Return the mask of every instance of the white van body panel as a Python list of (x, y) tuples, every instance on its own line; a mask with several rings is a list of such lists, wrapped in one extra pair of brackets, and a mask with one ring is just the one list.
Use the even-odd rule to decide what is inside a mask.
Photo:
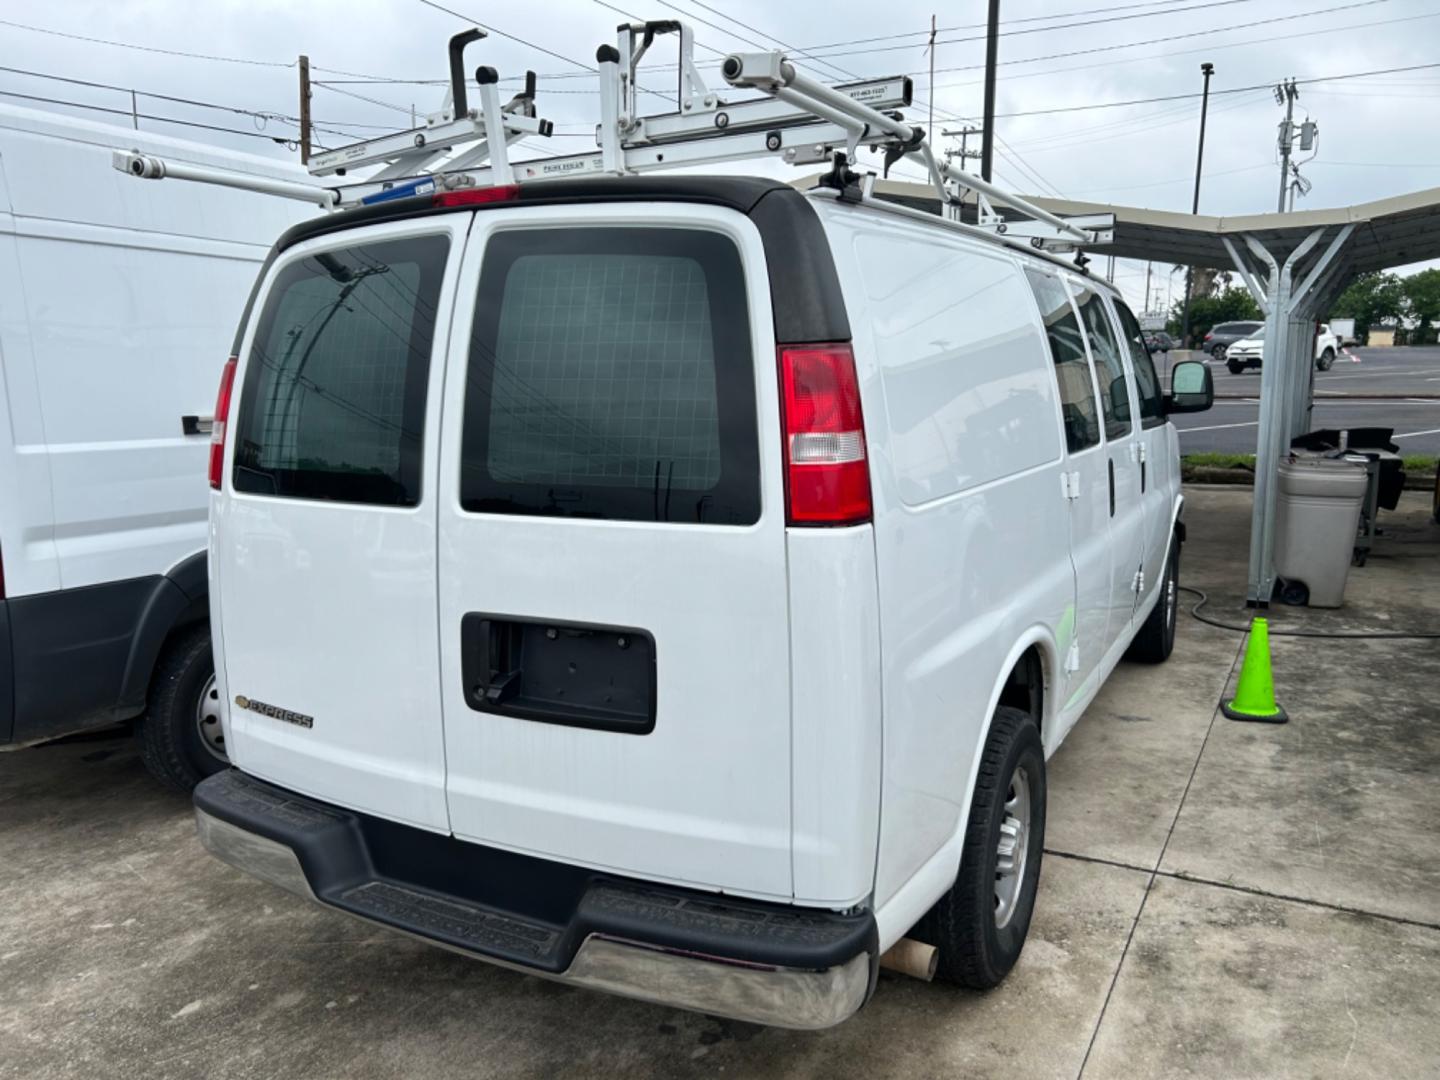
[[(788, 527), (769, 276), (804, 269), (770, 265), (755, 225), (734, 211), (680, 201), (519, 206), (345, 230), (293, 249), (279, 263), (379, 236), (448, 229), (454, 238), (444, 285), (428, 387), (422, 504), (404, 511), (245, 496), (227, 488), (215, 501), (216, 630), (228, 698), (248, 694), (316, 717), (314, 730), (297, 730), (242, 709), (229, 713), (235, 759), (244, 771), (316, 798), (492, 847), (653, 881), (841, 911), (872, 909), (883, 949), (908, 932), (955, 880), (982, 752), (995, 710), (1030, 656), (1037, 661), (1045, 754), (1054, 753), (1156, 605), (1181, 506), (1177, 434), (1158, 412), (1143, 421), (1134, 363), (1109, 287), (1056, 264), (947, 229), (820, 196), (812, 200), (835, 262), (859, 380), (874, 521), (841, 529)], [(754, 365), (762, 513), (752, 526), (720, 526), (466, 510), (461, 501), (466, 395), (477, 297), (489, 242), (504, 232), (618, 227), (704, 230), (731, 238), (742, 256)], [(646, 629), (656, 639), (657, 723), (644, 737), (494, 715), (468, 701), (459, 625), (471, 615)], [(1058, 306), (1083, 326), (1081, 290), (1097, 292), (1125, 380), (1108, 399), (1127, 424), (1070, 453), (1055, 365), (1028, 271), (1050, 275), (1062, 291)], [(1086, 333), (1083, 357), (1064, 374), (1100, 402), (1097, 350)]]
[[(792, 896), (787, 570), (773, 324), (763, 246), (753, 224), (732, 210), (671, 203), (509, 209), (476, 216), (459, 295), (475, 297), (489, 239), (500, 231), (635, 226), (719, 232), (740, 248), (751, 321), (761, 470), (761, 515), (751, 526), (470, 513), (461, 508), (459, 471), (473, 304), (461, 305), (452, 336), (440, 453), (440, 664), (451, 827), (457, 837), (657, 880), (772, 898)], [(476, 712), (466, 703), (460, 651), (460, 621), (469, 612), (642, 629), (653, 636), (656, 653), (656, 716), (653, 732), (636, 736)]]
[(850, 317), (871, 453), (884, 708), (883, 795), (874, 905), (882, 908), (958, 832), (990, 712), (990, 690), (1009, 672), (1004, 660), (1029, 631), (1053, 641), (1075, 599), (1067, 532), (1056, 524), (1067, 513), (1060, 477), (1063, 462), (1058, 409), (1046, 346), (1032, 296), (1016, 260), (966, 238), (821, 203)]
[[(210, 559), (217, 668), (223, 668), (228, 707), (227, 743), (233, 763), (252, 775), (329, 802), (435, 831), (449, 831), (445, 794), (446, 765), (439, 681), (440, 656), (436, 633), (436, 513), (442, 498), (438, 460), (440, 410), (450, 316), (470, 215), (445, 215), (416, 221), (384, 223), (309, 240), (286, 251), (272, 266), (245, 333), (232, 403), (238, 403), (253, 357), (257, 324), (278, 274), (323, 252), (414, 237), (445, 236), (450, 247), (440, 291), (428, 374), (419, 505), (398, 507), (259, 495), (235, 490), (233, 464), (238, 434), (228, 439), (222, 494), (213, 499), (214, 540)], [(310, 729), (232, 705), (239, 696), (311, 717)]]
[(12, 597), (159, 574), (205, 547), (207, 498), (204, 480), (209, 435), (183, 435), (181, 416), (211, 416), (219, 373), (259, 265), (276, 235), (311, 213), (301, 204), (207, 185), (136, 182), (111, 168), (110, 153), (117, 146), (134, 147), (175, 160), (294, 180), (305, 174), (283, 163), (145, 132), (0, 105), (0, 293), (8, 299), (0, 313), (0, 398), (10, 431), (0, 442), (0, 548), (5, 558), (6, 592)]

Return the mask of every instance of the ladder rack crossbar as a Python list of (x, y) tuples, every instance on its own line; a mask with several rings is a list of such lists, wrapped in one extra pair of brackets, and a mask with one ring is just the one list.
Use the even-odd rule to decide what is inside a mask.
[[(560, 178), (636, 174), (675, 168), (774, 158), (791, 165), (830, 163), (835, 166), (826, 183), (845, 190), (862, 179), (851, 170), (861, 146), (884, 151), (884, 168), (905, 159), (924, 167), (947, 220), (958, 221), (960, 204), (968, 193), (978, 202), (979, 218), (965, 229), (1035, 250), (1068, 251), (1113, 240), (1113, 215), (1064, 218), (935, 156), (921, 127), (908, 123), (901, 111), (911, 105), (912, 85), (908, 76), (884, 77), (831, 86), (802, 73), (780, 50), (729, 54), (722, 62), (723, 93), (707, 87), (695, 62), (693, 33), (682, 21), (664, 20), (620, 25), (616, 45), (597, 50), (601, 115), (593, 151), (512, 162), (510, 149), (528, 137), (550, 137), (554, 125), (537, 114), (534, 72), (527, 73), (525, 90), (502, 103), (495, 68), (477, 68), (479, 108), (470, 107), (461, 62), (465, 46), (486, 36), (476, 29), (453, 36), (448, 47), (449, 86), (443, 106), (417, 127), (316, 154), (308, 165), (314, 177), (346, 176), (344, 183), (327, 187), (168, 162), (137, 152), (115, 152), (114, 167), (137, 177), (190, 179), (303, 200), (333, 209), (425, 194), (444, 188), (525, 184)], [(675, 109), (648, 117), (638, 114), (638, 67), (660, 36), (677, 37), (679, 58)], [(868, 178), (854, 201), (881, 205)], [(1026, 220), (1005, 220), (991, 202), (1024, 215)], [(729, 101), (731, 91), (755, 91), (759, 96)], [(376, 168), (369, 177), (349, 179), (350, 170)]]

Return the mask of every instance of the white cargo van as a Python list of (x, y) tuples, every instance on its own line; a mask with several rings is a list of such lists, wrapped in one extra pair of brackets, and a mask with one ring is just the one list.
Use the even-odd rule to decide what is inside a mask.
[(319, 902), (493, 962), (582, 985), (764, 1023), (819, 1028), (851, 1015), (873, 990), (878, 956), (907, 934), (938, 946), (940, 975), (970, 987), (994, 986), (1018, 958), (1033, 910), (1046, 818), (1045, 763), (1123, 655), (1162, 661), (1174, 644), (1182, 508), (1176, 434), (1166, 414), (1209, 407), (1211, 377), (1203, 364), (1176, 364), (1173, 395), (1163, 394), (1134, 316), (1110, 287), (1065, 260), (823, 186), (807, 193), (752, 177), (627, 177), (451, 191), (351, 210), (290, 230), (277, 244), (222, 385), (211, 511), (211, 615), (232, 768), (195, 789), (200, 837), (219, 858)]
[(146, 762), (162, 779), (185, 790), (226, 763), (209, 647), (204, 461), (208, 452), (216, 366), (223, 358), (256, 271), (277, 233), (306, 214), (303, 206), (249, 193), (197, 185), (169, 191), (127, 181), (110, 167), (113, 146), (137, 146), (175, 160), (226, 168), (257, 177), (309, 179), (285, 164), (143, 132), (19, 108), (0, 108), (0, 744), (6, 750), (101, 725), (136, 721)]

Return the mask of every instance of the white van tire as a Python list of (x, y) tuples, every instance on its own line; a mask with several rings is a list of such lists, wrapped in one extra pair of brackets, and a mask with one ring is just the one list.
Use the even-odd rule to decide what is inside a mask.
[(211, 748), (201, 734), (202, 697), (213, 692), (214, 665), (208, 625), (203, 624), (177, 634), (159, 658), (151, 685), (146, 712), (137, 722), (137, 736), (143, 763), (156, 779), (185, 795), (201, 780), (229, 766), (221, 751)]
[[(1020, 957), (1033, 911), (1043, 850), (1047, 793), (1043, 744), (1034, 719), (1023, 710), (1001, 705), (996, 711), (981, 760), (957, 880), (913, 929), (911, 935), (938, 948), (937, 979), (972, 989), (991, 989), (1002, 981)], [(1002, 825), (1013, 831), (1023, 816), (1023, 843), (1015, 849), (1020, 861), (1013, 874), (1012, 900), (1000, 918)], [(1017, 795), (1023, 795), (1023, 805), (1008, 806)]]
[(1173, 653), (1178, 612), (1180, 545), (1173, 538), (1159, 597), (1125, 654), (1128, 659), (1146, 663), (1162, 663)]

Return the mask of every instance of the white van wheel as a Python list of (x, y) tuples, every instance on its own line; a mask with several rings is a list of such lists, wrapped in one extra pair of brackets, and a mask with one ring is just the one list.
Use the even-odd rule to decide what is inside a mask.
[(229, 766), (225, 753), (208, 624), (202, 624), (177, 633), (167, 645), (155, 668), (145, 715), (136, 723), (142, 760), (154, 777), (173, 789), (188, 794), (199, 781)]
[(1026, 938), (1036, 896), (1043, 848), (1046, 810), (1046, 781), (1043, 745), (1033, 716), (1020, 709), (1001, 705), (996, 711), (982, 757), (956, 881), (911, 932), (911, 936), (937, 947), (938, 955), (937, 979), (974, 989), (988, 989), (1000, 983), (1018, 960)]

